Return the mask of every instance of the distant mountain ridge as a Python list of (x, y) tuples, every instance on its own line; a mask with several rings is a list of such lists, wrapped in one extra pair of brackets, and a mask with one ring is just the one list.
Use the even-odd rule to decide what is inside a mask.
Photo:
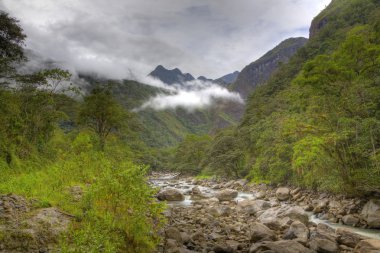
[(301, 37), (296, 38), (290, 38), (283, 41), (278, 45), (260, 58), (246, 66), (240, 73), (237, 78), (236, 82), (232, 83), (231, 90), (238, 92), (242, 97), (248, 97), (251, 92), (259, 85), (263, 84), (269, 79), (273, 72), (277, 70), (279, 63), (285, 63), (302, 47), (307, 43), (308, 39)]
[(219, 78), (214, 80), (217, 83), (228, 85), (233, 83), (237, 80), (238, 76), (240, 73), (239, 71), (235, 71), (235, 72), (225, 75)]
[[(189, 73), (183, 73), (180, 69), (176, 68), (170, 70), (161, 65), (159, 65), (147, 76), (150, 76), (160, 80), (164, 83), (169, 85), (178, 84), (184, 84), (185, 82), (197, 80)], [(211, 82), (222, 85), (228, 85), (236, 81), (237, 78), (240, 72), (239, 71), (235, 71), (235, 72), (228, 74), (214, 80), (206, 77), (204, 76), (200, 76), (196, 79), (206, 82)]]
[(159, 65), (148, 75), (155, 78), (156, 78), (169, 85), (178, 84), (182, 84), (186, 82), (195, 80), (195, 79), (191, 74), (187, 73), (183, 73), (180, 69), (176, 68), (171, 70), (167, 69), (161, 65)]

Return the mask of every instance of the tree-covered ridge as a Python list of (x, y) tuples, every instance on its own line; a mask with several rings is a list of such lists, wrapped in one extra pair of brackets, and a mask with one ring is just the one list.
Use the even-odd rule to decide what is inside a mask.
[[(147, 167), (141, 164), (153, 161), (138, 133), (137, 121), (133, 114), (121, 105), (106, 86), (100, 86), (94, 89), (87, 95), (81, 94), (70, 82), (70, 72), (58, 69), (49, 69), (25, 75), (18, 73), (15, 66), (26, 59), (22, 48), (25, 36), (17, 21), (1, 11), (0, 16), (0, 73), (1, 77), (0, 90), (0, 197), (23, 202), (16, 208), (25, 212), (14, 221), (12, 216), (15, 212), (9, 204), (1, 202), (8, 215), (0, 215), (0, 238), (1, 252), (34, 252), (43, 250), (65, 252), (151, 252), (160, 240), (158, 234), (164, 222), (162, 214), (164, 206), (156, 201), (154, 197), (155, 191), (148, 184), (146, 179)], [(49, 218), (33, 227), (29, 218), (37, 212), (52, 213), (59, 217)], [(53, 225), (62, 225), (57, 234), (51, 234)], [(67, 226), (59, 220), (63, 217), (71, 222)]]
[(312, 37), (307, 44), (296, 53), (287, 64), (283, 64), (265, 85), (258, 87), (249, 98), (245, 114), (241, 123), (238, 127), (223, 131), (213, 138), (201, 163), (203, 167), (202, 174), (235, 177), (246, 177), (257, 182), (294, 184), (301, 186), (338, 192), (348, 192), (357, 194), (379, 190), (380, 176), (379, 158), (380, 138), (380, 67), (380, 23), (379, 19), (380, 1), (360, 0), (342, 1), (336, 0), (313, 21), (311, 28)]

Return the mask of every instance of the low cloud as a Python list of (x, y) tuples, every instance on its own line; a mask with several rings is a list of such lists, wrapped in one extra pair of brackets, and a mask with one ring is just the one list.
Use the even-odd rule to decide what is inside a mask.
[[(223, 0), (204, 0), (200, 1), (182, 0), (143, 1), (139, 0), (56, 0), (52, 1), (42, 0), (0, 0), (0, 9), (8, 12), (19, 20), (27, 36), (26, 47), (45, 57), (73, 67), (77, 72), (95, 72), (115, 79), (130, 78), (130, 73), (147, 74), (160, 64), (173, 68), (185, 69), (196, 77), (201, 75), (214, 79), (236, 70), (240, 70), (245, 66), (265, 53), (284, 39), (291, 37), (308, 36), (308, 28), (313, 17), (332, 0), (243, 0), (239, 1)], [(299, 12), (303, 15), (294, 15)]]
[(238, 103), (244, 103), (243, 99), (242, 99), (238, 93), (229, 91), (225, 88), (215, 84), (208, 82), (204, 82), (198, 80), (189, 82), (181, 85), (179, 84), (170, 86), (170, 90), (169, 94), (159, 94), (151, 98), (140, 107), (135, 109), (135, 111), (140, 111), (146, 109), (162, 110), (179, 108), (183, 108), (189, 111), (197, 109), (211, 106), (216, 100), (223, 100), (234, 101)]

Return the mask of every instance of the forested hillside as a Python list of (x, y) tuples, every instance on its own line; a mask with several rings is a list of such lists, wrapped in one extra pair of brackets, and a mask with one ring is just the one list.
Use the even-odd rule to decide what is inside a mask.
[(158, 232), (163, 223), (162, 211), (164, 206), (154, 200), (155, 191), (146, 183), (146, 166), (148, 153), (138, 134), (139, 129), (135, 116), (115, 99), (110, 88), (106, 86), (97, 86), (85, 97), (70, 82), (70, 73), (59, 69), (42, 70), (31, 74), (19, 74), (14, 67), (27, 60), (22, 47), (26, 37), (16, 19), (0, 11), (0, 80), (0, 173), (0, 252), (52, 252), (53, 246), (61, 252), (109, 252), (147, 252), (153, 250), (159, 241)]
[(205, 174), (214, 174), (235, 177), (246, 177), (257, 182), (280, 183), (291, 184), (339, 192), (351, 192), (360, 193), (379, 190), (380, 178), (380, 158), (379, 154), (380, 140), (380, 2), (373, 0), (335, 0), (319, 15), (314, 20), (311, 26), (311, 39), (287, 64), (282, 65), (266, 84), (259, 87), (249, 98), (247, 108), (241, 124), (237, 127), (218, 134), (208, 146), (203, 159), (193, 159), (195, 168), (202, 167)]
[[(146, 146), (157, 148), (162, 148), (175, 146), (189, 135), (195, 134), (200, 135), (213, 133), (220, 129), (237, 124), (241, 118), (244, 111), (244, 104), (234, 101), (228, 101), (218, 100), (209, 107), (194, 109), (190, 110), (184, 107), (172, 108), (161, 110), (156, 110), (152, 108), (147, 108), (134, 113), (139, 123), (139, 135)], [(113, 80), (95, 77), (92, 75), (80, 75), (81, 79), (87, 81), (86, 90), (91, 90), (99, 85), (109, 87), (113, 95), (127, 110), (132, 111), (139, 108), (145, 102), (150, 98), (160, 94), (169, 94), (170, 91), (163, 88), (159, 88), (149, 85), (130, 80)]]

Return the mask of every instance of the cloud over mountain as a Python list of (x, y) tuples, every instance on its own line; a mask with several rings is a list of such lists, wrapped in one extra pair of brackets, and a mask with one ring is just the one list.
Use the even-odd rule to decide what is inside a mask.
[(199, 1), (185, 0), (142, 1), (138, 0), (56, 0), (52, 1), (38, 0), (2, 0), (1, 8), (19, 19), (28, 36), (27, 47), (48, 58), (61, 62), (64, 66), (80, 71), (96, 72), (114, 78), (127, 78), (131, 75), (143, 76), (160, 63), (171, 68), (178, 67), (186, 70), (196, 76), (204, 75), (210, 78), (216, 78), (235, 70), (239, 70), (287, 37), (307, 36), (310, 20), (331, 0), (242, 0), (238, 1), (222, 0), (218, 1), (210, 0)]

